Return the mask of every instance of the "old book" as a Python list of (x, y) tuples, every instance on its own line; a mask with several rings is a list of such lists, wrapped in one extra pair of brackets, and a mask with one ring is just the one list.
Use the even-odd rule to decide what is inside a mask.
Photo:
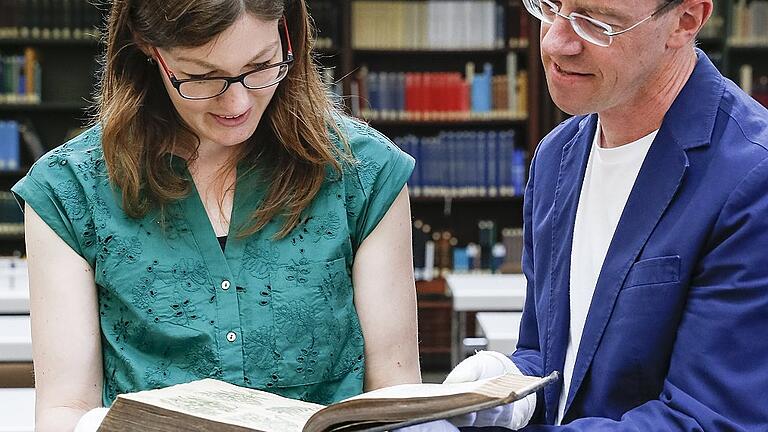
[(241, 387), (213, 379), (206, 379), (156, 390), (119, 395), (99, 428), (100, 432), (120, 431), (125, 432), (216, 431), (226, 432), (259, 431), (294, 432), (312, 432), (381, 431), (455, 416), (512, 402), (531, 394), (557, 378), (557, 371), (550, 376), (542, 378), (509, 374), (481, 381), (457, 384), (415, 384), (394, 386), (366, 393), (326, 407), (321, 405), (289, 399), (266, 392)]

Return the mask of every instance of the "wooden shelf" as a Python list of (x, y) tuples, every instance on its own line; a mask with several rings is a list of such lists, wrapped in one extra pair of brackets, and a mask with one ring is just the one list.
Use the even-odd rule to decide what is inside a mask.
[(731, 50), (740, 51), (761, 51), (768, 50), (768, 42), (758, 43), (741, 42), (737, 42), (727, 41), (726, 47)]
[(0, 38), (0, 45), (9, 46), (60, 46), (64, 45), (69, 46), (95, 46), (99, 43), (99, 38), (95, 37), (79, 38), (80, 39), (70, 38), (55, 39), (49, 38)]
[(0, 177), (20, 178), (27, 174), (29, 170), (28, 166), (27, 168), (22, 168), (15, 170), (0, 170)]
[(497, 118), (484, 119), (476, 118), (475, 119), (455, 120), (442, 120), (438, 119), (432, 120), (410, 120), (388, 119), (362, 119), (375, 127), (468, 127), (474, 127), (481, 126), (485, 127), (492, 126), (507, 128), (513, 126), (520, 126), (525, 124), (527, 120), (522, 118), (511, 118), (507, 119)]
[(367, 48), (357, 48), (352, 50), (353, 54), (361, 56), (399, 55), (416, 56), (448, 55), (471, 56), (494, 56), (505, 55), (511, 52), (518, 52), (527, 50), (528, 46), (520, 46), (518, 47), (491, 49), (472, 49), (468, 48), (452, 49), (395, 49), (383, 48), (379, 49)]
[(61, 102), (24, 103), (4, 103), (0, 104), (0, 112), (15, 111), (31, 112), (38, 111), (77, 111), (86, 109), (88, 105), (84, 102), (75, 102), (63, 101)]
[(455, 204), (468, 203), (466, 204), (489, 203), (505, 203), (505, 204), (518, 202), (522, 202), (524, 196), (520, 195), (516, 195), (514, 196), (500, 196), (492, 197), (482, 196), (460, 197), (443, 197), (411, 196), (410, 199), (412, 204), (441, 204), (448, 200)]

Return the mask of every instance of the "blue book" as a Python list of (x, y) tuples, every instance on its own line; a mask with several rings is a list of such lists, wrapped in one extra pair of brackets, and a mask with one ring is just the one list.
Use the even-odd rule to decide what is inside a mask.
[(471, 103), (473, 112), (490, 112), (492, 108), (492, 65), (489, 63), (485, 63), (483, 73), (475, 75), (472, 83), (471, 94)]
[(477, 194), (480, 196), (487, 197), (489, 192), (488, 187), (488, 166), (487, 162), (488, 144), (488, 133), (483, 131), (477, 132), (477, 152), (476, 156), (477, 162)]
[(381, 110), (380, 100), (379, 93), (379, 74), (375, 72), (370, 72), (367, 78), (368, 104), (371, 110)]
[(15, 170), (19, 169), (20, 163), (20, 139), (18, 122), (12, 121), (0, 121), (0, 170)]
[(396, 89), (397, 93), (395, 109), (399, 112), (405, 112), (405, 80), (406, 80), (404, 71), (396, 74), (396, 78), (397, 82)]
[(391, 110), (393, 105), (392, 100), (393, 92), (391, 88), (391, 73), (387, 72), (379, 72), (379, 100), (380, 102), (379, 109), (385, 112)]
[(514, 146), (515, 140), (514, 131), (510, 130), (500, 132), (499, 139), (499, 178), (500, 196), (513, 196), (515, 192), (512, 179), (513, 175), (514, 158), (513, 154), (515, 149)]
[(4, 171), (7, 170), (7, 149), (10, 144), (10, 129), (9, 124), (10, 122), (2, 120), (0, 123), (0, 171)]
[(511, 181), (512, 185), (513, 195), (522, 195), (524, 191), (526, 180), (526, 155), (523, 149), (515, 149), (513, 153), (512, 172)]
[(498, 155), (497, 151), (498, 139), (498, 133), (495, 131), (489, 131), (487, 139), (486, 161), (487, 173), (487, 181), (488, 195), (494, 197), (498, 195), (498, 180), (497, 176), (498, 166)]

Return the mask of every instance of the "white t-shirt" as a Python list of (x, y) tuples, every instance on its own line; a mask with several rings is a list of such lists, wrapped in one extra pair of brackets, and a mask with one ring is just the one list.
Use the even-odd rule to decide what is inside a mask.
[(570, 279), (570, 329), (563, 373), (563, 388), (559, 402), (556, 424), (561, 423), (570, 386), (575, 362), (585, 323), (596, 285), (597, 280), (610, 244), (629, 195), (633, 187), (642, 164), (658, 130), (654, 131), (636, 141), (614, 148), (601, 148), (601, 139), (600, 124), (598, 119), (596, 131), (587, 165), (578, 203), (571, 254)]

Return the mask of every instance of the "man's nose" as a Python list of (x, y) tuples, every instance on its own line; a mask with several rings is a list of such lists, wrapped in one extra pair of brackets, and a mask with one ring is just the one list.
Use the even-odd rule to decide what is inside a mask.
[(552, 56), (571, 56), (579, 54), (583, 49), (585, 41), (576, 33), (568, 19), (556, 16), (552, 24), (542, 23), (541, 36), (541, 51)]

